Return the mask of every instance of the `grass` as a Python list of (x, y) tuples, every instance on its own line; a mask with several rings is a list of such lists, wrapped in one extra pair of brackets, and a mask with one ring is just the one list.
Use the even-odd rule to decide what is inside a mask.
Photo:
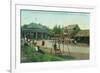
[(59, 56), (46, 53), (42, 54), (44, 53), (38, 52), (36, 51), (33, 45), (22, 45), (21, 48), (21, 58), (24, 58), (22, 57), (26, 58), (23, 60), (21, 59), (21, 62), (40, 62), (53, 61), (63, 61), (67, 60), (74, 59), (73, 57), (69, 56)]

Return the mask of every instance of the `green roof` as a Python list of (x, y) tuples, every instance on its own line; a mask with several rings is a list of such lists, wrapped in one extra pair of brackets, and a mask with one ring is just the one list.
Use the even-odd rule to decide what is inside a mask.
[(39, 23), (31, 23), (29, 24), (25, 24), (28, 26), (25, 28), (31, 28), (40, 29), (44, 29), (42, 28), (47, 29), (47, 27)]
[(89, 30), (81, 30), (74, 36), (77, 37), (89, 37)]
[(22, 29), (20, 30), (24, 31), (37, 32), (46, 32), (47, 33), (48, 32), (48, 28), (45, 26), (41, 24), (33, 23), (28, 24), (24, 25), (27, 27), (22, 26)]

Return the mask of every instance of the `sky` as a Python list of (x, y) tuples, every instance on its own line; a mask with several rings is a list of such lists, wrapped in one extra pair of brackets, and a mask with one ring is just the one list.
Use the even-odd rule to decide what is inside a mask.
[(78, 24), (81, 29), (89, 29), (89, 21), (90, 17), (89, 13), (85, 13), (81, 12), (82, 13), (76, 12), (68, 12), (56, 11), (58, 12), (54, 11), (41, 11), (37, 10), (39, 11), (33, 10), (21, 10), (21, 25), (29, 24), (33, 22), (35, 23), (39, 23), (48, 27), (52, 29), (55, 25), (60, 25), (61, 27), (65, 27), (69, 25), (76, 24)]

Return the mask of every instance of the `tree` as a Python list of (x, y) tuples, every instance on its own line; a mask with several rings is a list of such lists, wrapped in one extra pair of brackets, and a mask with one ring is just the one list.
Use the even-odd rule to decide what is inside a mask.
[(25, 25), (22, 26), (22, 28), (27, 28), (29, 26), (25, 24)]
[[(58, 47), (60, 50), (60, 45), (62, 41), (61, 42), (63, 33), (63, 28), (60, 27), (60, 25), (56, 26), (58, 25), (54, 26), (53, 30), (55, 39), (55, 45), (58, 41)], [(56, 41), (57, 41), (57, 42), (56, 43)]]
[(54, 34), (57, 34), (58, 30), (57, 25), (55, 25), (53, 29)]

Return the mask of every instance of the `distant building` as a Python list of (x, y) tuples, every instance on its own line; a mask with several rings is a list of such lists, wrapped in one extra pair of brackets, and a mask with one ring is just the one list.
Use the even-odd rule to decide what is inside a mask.
[(64, 34), (65, 36), (70, 38), (74, 37), (75, 34), (79, 31), (80, 31), (80, 27), (76, 24), (71, 24), (73, 25), (69, 25), (64, 28)]
[(47, 27), (40, 24), (35, 23), (32, 23), (25, 25), (21, 27), (21, 37), (23, 38), (27, 37), (25, 38), (32, 39), (47, 39), (48, 37), (48, 28)]
[(80, 30), (74, 37), (74, 39), (78, 42), (82, 43), (86, 43), (89, 44), (89, 30)]
[(89, 30), (81, 30), (77, 24), (72, 24), (74, 25), (69, 25), (64, 28), (64, 35), (66, 39), (70, 41), (73, 40), (74, 40), (78, 43), (85, 43), (89, 44)]

